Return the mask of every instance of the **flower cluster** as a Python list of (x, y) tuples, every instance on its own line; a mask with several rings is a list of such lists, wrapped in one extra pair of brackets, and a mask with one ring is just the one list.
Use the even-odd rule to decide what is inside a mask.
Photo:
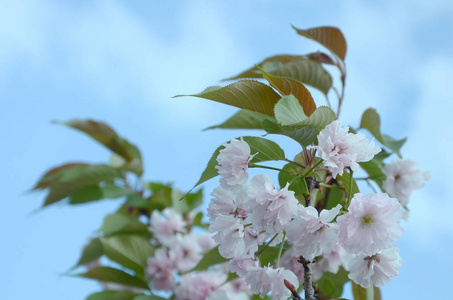
[[(315, 197), (311, 206), (304, 206), (296, 197), (289, 184), (280, 189), (275, 188), (271, 179), (265, 174), (256, 175), (249, 181), (247, 171), (252, 155), (246, 141), (234, 139), (225, 145), (217, 159), (221, 185), (213, 191), (207, 212), (211, 222), (209, 228), (222, 256), (230, 260), (230, 270), (243, 278), (251, 291), (263, 297), (270, 294), (272, 300), (288, 299), (292, 293), (284, 284), (285, 280), (296, 288), (304, 283), (307, 263), (311, 266), (310, 272), (314, 281), (320, 279), (324, 272), (337, 273), (341, 266), (349, 272), (349, 278), (364, 288), (383, 285), (396, 275), (402, 262), (398, 249), (392, 245), (401, 237), (402, 229), (400, 223), (404, 214), (404, 208), (411, 191), (422, 186), (427, 177), (426, 173), (420, 171), (412, 162), (399, 160), (383, 167), (382, 172), (388, 177), (383, 183), (384, 188), (393, 198), (385, 193), (361, 194), (350, 195), (329, 209), (317, 205)], [(357, 172), (360, 162), (370, 161), (382, 149), (360, 133), (349, 133), (349, 128), (339, 128), (339, 121), (334, 121), (319, 132), (317, 150), (329, 175), (314, 175), (319, 177), (318, 184), (323, 183), (326, 188), (330, 187), (324, 180), (336, 183), (346, 167)], [(270, 246), (279, 246), (280, 251), (273, 265), (261, 265), (260, 254)], [(309, 190), (304, 199), (312, 197)], [(310, 161), (315, 162), (314, 155)]]

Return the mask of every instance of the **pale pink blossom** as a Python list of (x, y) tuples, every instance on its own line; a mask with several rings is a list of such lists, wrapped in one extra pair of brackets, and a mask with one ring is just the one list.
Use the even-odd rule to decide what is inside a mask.
[(390, 281), (390, 277), (398, 276), (398, 268), (402, 265), (402, 260), (399, 254), (399, 249), (394, 247), (385, 249), (376, 254), (368, 255), (360, 253), (350, 262), (349, 269), (350, 269), (349, 278), (362, 287), (367, 288), (373, 285), (376, 286), (381, 286)]
[(178, 271), (184, 272), (194, 267), (199, 261), (201, 257), (202, 250), (198, 243), (198, 237), (193, 234), (182, 235), (178, 233), (172, 241), (171, 245), (169, 245), (169, 255), (176, 263), (176, 267)]
[(353, 255), (347, 252), (344, 248), (341, 243), (337, 243), (330, 253), (323, 253), (321, 260), (317, 261), (316, 264), (317, 267), (324, 272), (328, 272), (336, 274), (342, 265), (346, 270)]
[(295, 197), (294, 192), (288, 189), (288, 185), (279, 191), (274, 187), (270, 178), (265, 174), (261, 174), (253, 177), (249, 185), (244, 188), (248, 198), (244, 202), (244, 207), (248, 214), (249, 220), (255, 228), (265, 231), (272, 235), (276, 233), (281, 233), (292, 218), (296, 216), (296, 213), (299, 202)]
[(225, 189), (221, 186), (218, 186), (211, 194), (212, 198), (208, 206), (207, 211), (207, 215), (212, 223), (219, 215), (225, 215), (234, 214), (238, 208), (236, 198), (237, 198), (236, 193), (229, 189)]
[(233, 259), (229, 262), (231, 272), (235, 273), (241, 277), (245, 277), (247, 273), (247, 268), (252, 267), (257, 267), (261, 266), (259, 260), (253, 258), (248, 255), (242, 255), (244, 256), (237, 257)]
[(103, 290), (110, 291), (130, 291), (137, 294), (141, 294), (145, 292), (147, 290), (131, 286), (129, 286), (113, 282), (100, 282), (101, 286), (102, 286)]
[(381, 250), (392, 247), (392, 243), (400, 238), (402, 231), (401, 227), (399, 223), (402, 217), (403, 209), (397, 199), (391, 198), (386, 193), (374, 194), (366, 194), (356, 193), (352, 199), (347, 213), (338, 217), (337, 222), (339, 226), (339, 234), (340, 240), (343, 244), (346, 251), (353, 253), (358, 253), (362, 251), (367, 255), (374, 254)]
[(426, 180), (429, 179), (429, 173), (421, 170), (416, 162), (408, 160), (397, 159), (397, 160), (383, 167), (382, 170), (386, 176), (386, 180), (383, 181), (383, 187), (389, 195), (398, 199), (403, 206), (406, 206), (409, 201), (412, 191), (423, 187)]
[(307, 207), (299, 206), (297, 217), (290, 223), (286, 229), (287, 238), (306, 260), (311, 260), (322, 254), (331, 252), (338, 241), (338, 225), (334, 223), (331, 223), (341, 209), (341, 205), (338, 205), (330, 210), (323, 209), (318, 217), (318, 211), (313, 207)]
[(298, 278), (290, 271), (283, 268), (278, 268), (266, 267), (262, 268), (258, 267), (249, 267), (245, 280), (251, 291), (256, 294), (260, 294), (261, 299), (262, 298), (271, 291), (271, 300), (284, 300), (288, 299), (291, 295), (291, 293), (284, 283), (284, 280), (287, 280), (297, 288), (299, 285)]
[[(298, 279), (300, 284), (303, 284), (304, 280), (304, 269), (303, 265), (299, 261), (301, 257), (301, 253), (293, 247), (291, 247), (282, 254), (279, 264), (279, 266), (286, 269), (291, 271), (295, 274)], [(318, 266), (317, 262), (312, 264), (312, 280), (314, 281), (319, 280), (322, 276), (322, 272)]]
[(153, 257), (148, 258), (147, 262), (147, 266), (145, 270), (147, 277), (151, 279), (150, 283), (154, 289), (160, 290), (164, 290), (168, 291), (173, 289), (175, 285), (175, 277), (173, 271), (176, 267), (176, 261), (168, 256), (166, 249), (162, 248), (158, 248), (155, 252)]
[(335, 120), (321, 131), (318, 136), (318, 146), (316, 146), (322, 159), (324, 160), (324, 164), (332, 173), (334, 179), (338, 174), (342, 176), (344, 168), (349, 167), (354, 171), (357, 171), (359, 166), (358, 162), (365, 162), (370, 160), (382, 150), (379, 146), (375, 145), (374, 141), (369, 142), (364, 134), (362, 133), (353, 134), (348, 132), (349, 128), (347, 127), (339, 128), (339, 122)]
[(216, 166), (218, 173), (221, 177), (220, 182), (224, 188), (233, 188), (246, 182), (248, 178), (248, 172), (247, 174), (248, 165), (253, 156), (250, 152), (251, 152), (250, 146), (242, 138), (239, 140), (233, 138), (230, 142), (223, 145), (225, 148), (220, 151), (217, 157), (218, 166)]
[(182, 215), (171, 208), (167, 208), (160, 212), (154, 209), (151, 215), (150, 221), (150, 225), (149, 229), (154, 235), (161, 243), (165, 243), (173, 238), (176, 233), (182, 233), (186, 232), (185, 227), (187, 224), (183, 219)]
[[(222, 290), (225, 294), (227, 296), (226, 300), (250, 300), (250, 291), (246, 284), (245, 279), (243, 278), (237, 278), (225, 284), (216, 291)], [(212, 298), (212, 300), (220, 300), (224, 298), (222, 298)]]
[(220, 272), (212, 271), (205, 271), (207, 272), (195, 273), (193, 272), (185, 274), (181, 276), (180, 284), (175, 288), (175, 300), (205, 300), (226, 281), (227, 275)]
[(217, 245), (213, 238), (211, 234), (207, 232), (202, 232), (198, 237), (198, 243), (201, 248), (202, 253), (205, 253), (217, 246)]

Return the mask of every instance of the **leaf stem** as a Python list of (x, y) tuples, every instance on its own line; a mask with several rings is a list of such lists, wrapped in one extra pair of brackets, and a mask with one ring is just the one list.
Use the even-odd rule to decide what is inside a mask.
[(308, 170), (304, 172), (305, 173), (301, 176), (305, 178), (306, 176), (307, 175), (312, 171), (319, 165), (322, 163), (322, 160), (319, 160), (315, 165)]
[(335, 186), (322, 183), (319, 183), (319, 185), (324, 187), (327, 188), (334, 189), (345, 190), (345, 188), (343, 187)]
[(351, 198), (352, 189), (353, 181), (353, 172), (351, 168), (349, 168), (350, 174), (350, 179), (348, 192), (347, 199), (346, 208), (348, 208), (350, 204)]
[(286, 158), (284, 160), (288, 162), (298, 166), (304, 169), (305, 169), (305, 166), (294, 161), (290, 160)]
[(280, 247), (279, 249), (276, 263), (277, 267), (279, 266), (279, 263), (283, 248), (284, 243), (285, 241), (286, 233), (287, 232), (283, 231), (283, 236)]
[(278, 235), (278, 233), (274, 235), (269, 242), (264, 245), (262, 249), (259, 250), (256, 254), (256, 256), (260, 256), (261, 254), (269, 245)]
[(267, 169), (279, 171), (287, 173), (291, 173), (289, 172), (288, 171), (273, 167), (261, 165), (255, 164), (251, 164), (251, 167), (253, 167)]

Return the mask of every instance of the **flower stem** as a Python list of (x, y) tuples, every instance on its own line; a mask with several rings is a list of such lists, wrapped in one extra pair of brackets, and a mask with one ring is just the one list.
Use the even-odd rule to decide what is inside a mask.
[(283, 235), (283, 236), (279, 250), (276, 263), (277, 267), (279, 266), (279, 263), (282, 252), (283, 246), (285, 241), (286, 233), (284, 230)]
[(274, 235), (269, 242), (264, 245), (262, 249), (259, 250), (256, 254), (256, 256), (262, 255), (261, 254), (269, 245), (278, 235), (278, 233)]
[(308, 170), (304, 172), (305, 173), (301, 176), (305, 178), (306, 176), (307, 175), (312, 171), (319, 165), (322, 163), (322, 160), (319, 160), (315, 165)]
[(290, 172), (277, 168), (272, 167), (268, 166), (260, 165), (256, 164), (252, 164), (251, 167), (253, 167), (267, 169), (279, 171), (285, 172), (286, 173), (290, 173)]
[(345, 188), (343, 187), (335, 186), (322, 183), (319, 184), (319, 185), (324, 187), (327, 188), (334, 189), (345, 190)]
[(305, 166), (294, 161), (290, 160), (286, 158), (284, 160), (288, 162), (298, 166), (304, 169), (305, 169)]
[(346, 207), (344, 208), (348, 208), (352, 197), (351, 197), (352, 192), (353, 178), (353, 173), (352, 169), (349, 168), (350, 174), (350, 179), (348, 192), (347, 199)]

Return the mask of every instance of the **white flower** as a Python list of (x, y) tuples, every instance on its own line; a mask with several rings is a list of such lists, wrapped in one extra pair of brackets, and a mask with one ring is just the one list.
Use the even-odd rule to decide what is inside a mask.
[(229, 262), (230, 267), (230, 271), (235, 273), (241, 277), (244, 277), (247, 273), (247, 268), (250, 267), (259, 267), (260, 265), (259, 259), (258, 261), (254, 259), (248, 255), (244, 255), (244, 256), (237, 257), (233, 259)]
[(335, 120), (321, 131), (318, 136), (318, 146), (315, 147), (319, 152), (321, 157), (324, 161), (324, 164), (332, 173), (334, 179), (338, 174), (342, 176), (344, 168), (349, 167), (354, 171), (357, 171), (359, 166), (357, 162), (365, 162), (370, 160), (382, 150), (379, 146), (375, 145), (373, 141), (369, 142), (363, 133), (348, 133), (349, 127), (339, 128), (339, 122)]
[(226, 188), (233, 188), (246, 182), (248, 178), (248, 172), (247, 174), (248, 165), (253, 156), (250, 152), (250, 146), (242, 138), (239, 140), (233, 139), (228, 143), (224, 144), (225, 148), (220, 151), (217, 157), (218, 166), (215, 167), (222, 178), (220, 180), (221, 185)]
[[(291, 247), (282, 254), (279, 264), (279, 266), (291, 271), (296, 275), (298, 279), (300, 284), (303, 284), (304, 280), (304, 268), (303, 264), (299, 262), (301, 255), (301, 253), (293, 247)], [(318, 266), (318, 262), (312, 264), (311, 270), (312, 272), (312, 280), (315, 281), (322, 277), (322, 272)]]
[(184, 272), (192, 268), (201, 258), (201, 254), (202, 250), (198, 243), (198, 238), (195, 234), (190, 234), (184, 235), (178, 234), (173, 240), (171, 245), (168, 245), (169, 249), (169, 255), (176, 263), (176, 268), (180, 271)]
[(150, 220), (150, 225), (149, 229), (154, 235), (161, 243), (165, 243), (173, 238), (176, 233), (184, 233), (185, 231), (186, 222), (183, 220), (182, 215), (171, 208), (165, 208), (162, 212), (156, 211), (158, 210), (153, 210)]
[(199, 235), (198, 236), (198, 243), (201, 248), (203, 254), (204, 253), (208, 252), (212, 249), (217, 246), (217, 245), (213, 239), (211, 234), (207, 232), (204, 232)]
[(224, 283), (228, 276), (220, 272), (210, 271), (205, 272), (197, 273), (192, 272), (185, 274), (181, 276), (180, 284), (175, 288), (175, 300), (203, 300), (207, 299), (210, 295)]
[(285, 286), (284, 281), (285, 279), (295, 286), (296, 289), (299, 285), (297, 277), (290, 271), (283, 268), (278, 268), (274, 269), (270, 267), (266, 267), (262, 268), (258, 267), (249, 267), (245, 280), (251, 291), (256, 294), (260, 294), (261, 299), (262, 298), (271, 291), (271, 300), (284, 300), (288, 299), (291, 295), (290, 290)]
[(258, 231), (251, 226), (244, 226), (242, 219), (229, 215), (228, 216), (220, 215), (215, 220), (210, 226), (209, 230), (214, 233), (213, 238), (215, 242), (219, 244), (219, 253), (226, 258), (233, 258), (248, 254), (252, 256), (258, 249), (258, 245), (270, 236), (265, 233)]
[[(225, 284), (221, 287), (218, 289), (226, 293), (227, 298), (225, 299), (227, 300), (250, 300), (249, 292), (250, 294), (250, 292), (245, 282), (245, 278), (237, 278)], [(223, 300), (223, 298), (212, 298), (212, 300)]]
[(307, 207), (299, 206), (297, 218), (291, 222), (286, 229), (288, 239), (306, 260), (311, 260), (322, 254), (331, 252), (338, 241), (338, 225), (334, 223), (331, 223), (340, 210), (342, 205), (338, 205), (330, 210), (322, 210), (318, 217), (318, 211), (313, 207)]
[(249, 219), (254, 227), (261, 230), (264, 230), (270, 234), (281, 233), (292, 218), (296, 216), (297, 207), (299, 202), (295, 197), (293, 191), (288, 190), (288, 185), (279, 191), (274, 187), (270, 178), (266, 174), (262, 174), (253, 177), (250, 184), (243, 188), (247, 196), (246, 201), (244, 201), (244, 207), (248, 214)]
[(324, 272), (328, 272), (336, 274), (342, 265), (346, 270), (349, 264), (349, 263), (352, 258), (353, 254), (348, 253), (344, 248), (341, 243), (337, 243), (337, 244), (330, 253), (324, 253), (321, 260), (317, 261), (315, 264), (318, 268)]
[(160, 290), (164, 290), (168, 291), (172, 289), (175, 285), (175, 279), (174, 275), (173, 270), (176, 269), (176, 264), (175, 260), (169, 257), (163, 248), (158, 248), (155, 252), (153, 257), (148, 258), (147, 262), (147, 266), (145, 270), (147, 277), (151, 279), (151, 284), (154, 289)]
[(356, 283), (364, 288), (367, 288), (373, 285), (376, 286), (381, 286), (390, 281), (390, 277), (398, 276), (398, 268), (402, 265), (402, 260), (399, 254), (399, 249), (392, 247), (393, 248), (386, 249), (376, 254), (368, 256), (362, 253), (358, 254), (350, 263), (350, 272), (348, 277)]
[(413, 190), (422, 188), (426, 180), (429, 179), (429, 173), (421, 170), (416, 162), (408, 160), (397, 159), (397, 160), (383, 167), (382, 170), (387, 177), (385, 181), (383, 181), (383, 187), (389, 195), (398, 199), (403, 206), (406, 206), (410, 198), (410, 196)]
[(229, 189), (225, 189), (221, 186), (218, 186), (211, 194), (212, 198), (208, 206), (207, 211), (207, 215), (212, 223), (219, 215), (225, 215), (234, 214), (237, 208), (236, 195), (233, 191)]
[(371, 194), (365, 195), (357, 192), (352, 199), (347, 213), (337, 218), (337, 222), (339, 226), (339, 237), (347, 252), (356, 253), (363, 251), (365, 255), (370, 255), (376, 253), (381, 250), (392, 247), (392, 242), (398, 240), (401, 235), (402, 230), (399, 222), (402, 218), (403, 208), (395, 198), (391, 198), (386, 194), (382, 193), (378, 194)]

